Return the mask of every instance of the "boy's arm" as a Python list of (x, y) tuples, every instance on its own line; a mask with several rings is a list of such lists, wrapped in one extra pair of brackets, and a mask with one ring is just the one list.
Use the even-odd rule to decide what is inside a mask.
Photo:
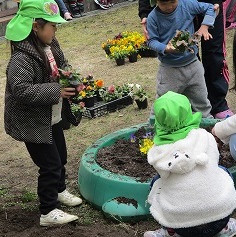
[(198, 4), (197, 10), (202, 12), (200, 13), (205, 13), (205, 15), (201, 24), (201, 26), (196, 33), (198, 35), (204, 38), (204, 40), (208, 40), (213, 38), (211, 34), (208, 31), (209, 27), (213, 27), (214, 25), (215, 19), (219, 12), (219, 5), (217, 4), (214, 5), (205, 3), (198, 3)]

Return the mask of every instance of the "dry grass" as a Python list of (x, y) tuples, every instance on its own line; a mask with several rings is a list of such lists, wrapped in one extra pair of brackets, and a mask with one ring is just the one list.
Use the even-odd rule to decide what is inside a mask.
[[(139, 83), (145, 87), (149, 95), (149, 109), (140, 111), (133, 105), (129, 106), (122, 110), (96, 119), (83, 119), (81, 123), (78, 127), (73, 127), (65, 132), (68, 146), (68, 162), (67, 169), (69, 176), (69, 188), (77, 188), (77, 174), (80, 158), (86, 148), (99, 138), (116, 130), (147, 121), (149, 116), (149, 110), (155, 95), (155, 80), (158, 64), (157, 60), (153, 58), (146, 58), (140, 59), (135, 64), (127, 63), (123, 66), (117, 67), (114, 62), (106, 58), (105, 53), (101, 48), (101, 43), (107, 39), (112, 37), (122, 31), (141, 31), (140, 21), (137, 14), (137, 2), (126, 2), (119, 7), (115, 7), (111, 10), (105, 11), (98, 11), (95, 15), (90, 14), (84, 17), (63, 25), (58, 28), (57, 37), (66, 56), (74, 67), (80, 67), (82, 75), (86, 75), (89, 73), (93, 74), (96, 79), (104, 79), (106, 85), (113, 84), (122, 84), (126, 82), (135, 83)], [(0, 41), (0, 75), (1, 79), (0, 84), (0, 138), (1, 142), (0, 151), (0, 178), (1, 182), (0, 186), (15, 190), (19, 190), (26, 186), (30, 189), (36, 189), (37, 169), (32, 163), (26, 150), (23, 144), (12, 139), (5, 134), (3, 126), (3, 112), (4, 98), (5, 76), (5, 70), (9, 56), (9, 45), (4, 41)], [(233, 31), (227, 33), (228, 37), (228, 59), (231, 75), (233, 75), (232, 70), (232, 41)], [(236, 111), (236, 107), (232, 108)], [(24, 174), (21, 173), (24, 169)], [(231, 102), (229, 103), (235, 105)]]

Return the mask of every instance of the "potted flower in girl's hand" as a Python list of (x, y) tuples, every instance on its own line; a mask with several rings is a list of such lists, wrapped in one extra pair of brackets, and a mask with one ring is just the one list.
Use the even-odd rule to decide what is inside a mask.
[(81, 73), (80, 75), (78, 68), (77, 70), (72, 68), (72, 66), (67, 66), (63, 69), (58, 69), (59, 71), (59, 83), (60, 83), (62, 87), (72, 87), (77, 88), (78, 85), (82, 83), (82, 78)]
[(79, 122), (80, 121), (82, 117), (82, 113), (86, 110), (85, 103), (81, 101), (82, 102), (76, 103), (78, 104), (72, 103), (71, 102), (70, 108), (71, 106), (71, 111), (74, 115), (76, 118), (77, 122)]

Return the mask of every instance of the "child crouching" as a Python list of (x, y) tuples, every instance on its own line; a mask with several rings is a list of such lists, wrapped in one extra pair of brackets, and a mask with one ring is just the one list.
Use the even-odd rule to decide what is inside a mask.
[(157, 171), (160, 176), (154, 183), (148, 198), (150, 205), (150, 211), (153, 216), (163, 227), (155, 231), (148, 231), (144, 233), (144, 237), (167, 237), (171, 236), (194, 237), (228, 237), (236, 234), (236, 220), (230, 217), (230, 215), (236, 207), (236, 193), (233, 180), (225, 168), (218, 166), (219, 158), (219, 153), (216, 142), (212, 134), (203, 129), (199, 128), (202, 115), (198, 112), (193, 114), (190, 103), (186, 96), (169, 91), (155, 101), (154, 105), (155, 121), (155, 127), (154, 146), (148, 151), (148, 161)]

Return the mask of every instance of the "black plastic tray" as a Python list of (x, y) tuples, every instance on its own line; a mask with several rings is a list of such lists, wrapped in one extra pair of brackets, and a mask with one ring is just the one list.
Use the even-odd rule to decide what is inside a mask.
[(131, 96), (124, 96), (124, 97), (108, 102), (104, 102), (102, 101), (96, 102), (94, 106), (89, 108), (86, 108), (86, 111), (82, 112), (84, 117), (93, 118), (102, 116), (108, 113), (109, 112), (115, 112), (115, 111), (123, 108), (131, 104), (133, 104), (133, 100)]

